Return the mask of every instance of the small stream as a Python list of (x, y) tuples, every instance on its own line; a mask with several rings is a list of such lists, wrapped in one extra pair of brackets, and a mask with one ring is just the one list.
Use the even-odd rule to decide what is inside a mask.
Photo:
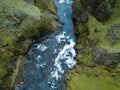
[(19, 85), (16, 90), (66, 90), (65, 79), (66, 81), (66, 74), (68, 70), (73, 68), (76, 63), (76, 61), (74, 58), (76, 54), (74, 47), (75, 45), (75, 38), (73, 32), (72, 14), (72, 10), (71, 5), (73, 1), (71, 0), (54, 0), (55, 4), (57, 8), (58, 16), (60, 21), (64, 23), (64, 25), (62, 29), (57, 31), (46, 37), (44, 41), (39, 43), (34, 44), (30, 49), (27, 55), (26, 54), (27, 61), (25, 71), (24, 83), (23, 85)]

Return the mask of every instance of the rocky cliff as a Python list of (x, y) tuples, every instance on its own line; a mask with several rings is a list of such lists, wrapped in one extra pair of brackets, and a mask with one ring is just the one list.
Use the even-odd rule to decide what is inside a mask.
[[(78, 62), (74, 69), (69, 72), (68, 75), (67, 86), (67, 90), (120, 90), (120, 34), (120, 0), (74, 0), (73, 8), (74, 18), (73, 20), (74, 24), (74, 30), (77, 42), (76, 50), (77, 54), (76, 58)], [(24, 56), (27, 52), (31, 44), (32, 44), (38, 41), (40, 37), (42, 37), (56, 30), (60, 24), (59, 25), (56, 13), (56, 9), (54, 4), (52, 0), (0, 0), (0, 56), (0, 90), (11, 90), (18, 74), (19, 73), (21, 75), (25, 73), (18, 72), (22, 61), (22, 66), (24, 63)], [(23, 84), (23, 82), (19, 82), (17, 83)]]
[(78, 41), (77, 42), (77, 48), (76, 46), (78, 64), (76, 65), (75, 69), (69, 72), (68, 85), (68, 90), (119, 90), (120, 88), (120, 63), (120, 12), (119, 14), (120, 8), (120, 1), (118, 0), (75, 0), (73, 5), (74, 17), (74, 24), (76, 37)]
[(19, 69), (20, 63), (23, 57), (27, 51), (30, 45), (38, 40), (40, 37), (50, 33), (56, 30), (57, 26), (57, 19), (56, 12), (54, 4), (52, 0), (0, 0), (0, 90), (11, 90), (11, 88), (13, 85)]

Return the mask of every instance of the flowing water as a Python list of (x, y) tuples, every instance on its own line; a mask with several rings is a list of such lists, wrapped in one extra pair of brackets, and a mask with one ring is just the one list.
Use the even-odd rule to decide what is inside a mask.
[(58, 16), (60, 21), (64, 23), (64, 25), (62, 29), (57, 31), (46, 37), (46, 39), (42, 42), (34, 44), (30, 49), (26, 57), (28, 60), (26, 64), (24, 82), (25, 83), (17, 88), (19, 90), (66, 90), (65, 82), (66, 76), (66, 74), (68, 70), (73, 68), (76, 63), (76, 59), (75, 61), (74, 58), (76, 54), (74, 48), (75, 44), (75, 40), (73, 32), (72, 15), (72, 10), (71, 5), (73, 1), (71, 0), (54, 0), (55, 4), (57, 8)]

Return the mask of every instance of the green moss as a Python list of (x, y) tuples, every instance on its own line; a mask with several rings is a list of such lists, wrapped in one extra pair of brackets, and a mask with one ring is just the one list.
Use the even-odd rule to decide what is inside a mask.
[(35, 3), (36, 6), (41, 9), (42, 12), (47, 12), (48, 13), (52, 12), (53, 13), (51, 14), (56, 13), (54, 2), (49, 0), (44, 1), (40, 0), (36, 0)]
[(4, 1), (1, 1), (1, 6), (0, 6), (2, 10), (3, 8), (3, 12), (7, 14), (5, 15), (10, 15), (14, 16), (14, 14), (25, 14), (34, 18), (39, 19), (40, 19), (41, 13), (40, 14), (40, 9), (39, 9), (33, 5), (25, 3), (23, 0), (18, 0), (20, 1), (16, 0), (8, 0)]
[(0, 45), (5, 45), (12, 44), (12, 40), (14, 39), (14, 36), (10, 35), (7, 31), (3, 30), (0, 30)]
[(40, 0), (36, 0), (35, 5), (39, 8), (40, 8), (42, 13), (43, 13), (42, 17), (42, 21), (41, 25), (43, 29), (48, 30), (49, 30), (53, 31), (57, 29), (57, 19), (56, 21), (57, 17), (56, 16), (57, 14), (54, 3), (52, 0), (46, 0), (44, 1)]
[(5, 49), (1, 48), (0, 49), (0, 58), (1, 56), (0, 61), (1, 65), (0, 66), (0, 74), (1, 72), (0, 77), (0, 89), (4, 84), (5, 83), (9, 81), (8, 79), (8, 75), (10, 75), (10, 71), (8, 70), (11, 68), (8, 68), (12, 65), (9, 65), (10, 61), (11, 58), (12, 60), (13, 54), (13, 53)]
[[(89, 38), (92, 40), (96, 39), (100, 39), (101, 40), (99, 41), (104, 40), (104, 35), (105, 35), (107, 31), (106, 32), (105, 28), (102, 23), (101, 23), (94, 18), (95, 17), (90, 16), (88, 22), (89, 34)], [(98, 37), (101, 36), (100, 38)]]
[(11, 83), (10, 87), (12, 88), (12, 86), (13, 86), (17, 76), (19, 71), (20, 63), (21, 65), (22, 56), (19, 56), (16, 64), (16, 68), (14, 69), (13, 74), (11, 79)]
[[(106, 49), (108, 53), (119, 53), (120, 51), (120, 45), (119, 38), (120, 40), (118, 33), (119, 35), (119, 32), (115, 33), (110, 31), (112, 31), (113, 30), (116, 31), (120, 29), (120, 28), (115, 27), (117, 28), (115, 28), (112, 26), (115, 25), (118, 23), (119, 26), (119, 22), (117, 21), (116, 23), (115, 20), (113, 24), (113, 22), (108, 24), (107, 23), (103, 24), (97, 21), (94, 17), (90, 17), (88, 22), (89, 34), (89, 39), (93, 41), (98, 41), (97, 45), (95, 46), (100, 46), (100, 47), (105, 49), (105, 51)], [(114, 43), (113, 45), (110, 41), (111, 37), (113, 39), (114, 37)], [(111, 30), (110, 27), (114, 28), (112, 30)], [(108, 33), (109, 32), (111, 32), (111, 33), (112, 34)], [(115, 36), (110, 36), (113, 35)]]
[[(107, 54), (111, 55), (111, 58), (113, 53), (115, 56), (119, 56), (116, 58), (119, 58), (120, 49), (119, 32), (120, 30), (119, 26), (119, 22), (117, 20), (113, 22), (109, 22), (109, 25), (108, 22), (104, 23), (102, 23), (98, 21), (92, 16), (90, 16), (87, 23), (83, 25), (84, 24), (80, 24), (78, 27), (78, 29), (81, 35), (80, 39), (78, 39), (78, 43), (77, 48), (79, 49), (83, 48), (83, 51), (77, 55), (77, 59), (82, 63), (89, 65), (92, 65), (93, 64), (93, 60), (92, 62), (94, 56), (93, 55), (94, 52), (92, 51), (96, 48), (94, 47), (99, 47), (99, 49), (104, 50), (105, 50), (106, 54)], [(101, 52), (97, 53), (96, 56), (97, 58), (97, 54), (99, 54), (98, 56), (98, 58), (100, 54), (103, 54), (103, 52)], [(110, 39), (114, 39), (113, 41)], [(115, 55), (115, 54), (119, 54), (117, 55)]]
[(120, 9), (120, 1), (118, 0), (117, 0), (114, 11), (110, 18), (107, 22), (111, 22), (112, 23), (113, 22), (114, 24), (114, 21), (118, 21), (119, 23), (119, 20), (118, 20), (120, 17), (119, 18), (120, 14), (120, 11), (119, 13)]
[[(117, 0), (115, 8), (112, 15), (111, 15), (107, 21), (103, 22), (98, 21), (97, 17), (95, 17), (92, 13), (91, 15), (87, 13), (89, 17), (87, 21), (78, 25), (75, 25), (76, 32), (78, 33), (77, 35), (81, 34), (80, 35), (80, 37), (77, 36), (78, 44), (76, 48), (78, 49), (77, 57), (78, 63), (74, 69), (69, 72), (69, 76), (70, 78), (67, 82), (67, 90), (119, 90), (120, 88), (120, 62), (120, 27), (120, 15), (119, 11), (120, 7), (120, 1), (118, 0)], [(103, 2), (105, 1), (101, 0), (100, 1), (97, 5), (97, 9), (100, 9), (104, 3), (105, 5), (107, 1), (105, 3)], [(85, 11), (80, 8), (82, 7), (78, 6), (75, 6), (73, 7), (78, 8), (83, 11), (84, 14), (85, 12)], [(84, 7), (86, 3), (85, 4), (83, 0)], [(82, 11), (79, 11), (79, 15), (81, 12)], [(100, 60), (102, 63), (102, 64), (99, 62)], [(98, 14), (101, 12), (97, 12)], [(99, 60), (98, 61), (98, 62), (95, 61)], [(77, 23), (79, 22), (74, 22)]]
[(108, 53), (120, 53), (120, 43), (115, 43), (115, 45), (108, 45), (110, 46), (101, 45), (101, 48), (105, 49), (105, 51), (106, 49)]
[(68, 81), (68, 89), (66, 90), (119, 90), (120, 88), (119, 81), (115, 81), (112, 77), (107, 76), (93, 77), (86, 76), (85, 74), (74, 74), (74, 77), (73, 75), (70, 81)]
[(44, 13), (44, 16), (41, 17), (43, 18), (41, 24), (41, 28), (42, 28), (48, 31), (55, 31), (57, 28), (57, 23), (56, 16), (48, 13)]
[(83, 63), (81, 64), (89, 65), (93, 65), (92, 58), (91, 49), (88, 47), (87, 46), (83, 53), (78, 54), (77, 56), (77, 60), (79, 60), (79, 62)]
[[(28, 3), (23, 0), (1, 0), (0, 5), (0, 46), (0, 64), (1, 62), (0, 69), (0, 90), (11, 90), (12, 85), (13, 85), (17, 75), (19, 66), (19, 56), (23, 56), (27, 51), (30, 45), (35, 42), (38, 38), (56, 30), (57, 26), (56, 16), (56, 12), (53, 1), (48, 0), (42, 1), (44, 0), (39, 0), (39, 3), (38, 1), (34, 4), (32, 4)], [(39, 5), (42, 5), (40, 8)], [(47, 4), (47, 8), (46, 6)]]
[(82, 5), (80, 0), (75, 0), (73, 4), (74, 13), (77, 14), (79, 14), (81, 11), (82, 14), (87, 12), (85, 12), (85, 9)]

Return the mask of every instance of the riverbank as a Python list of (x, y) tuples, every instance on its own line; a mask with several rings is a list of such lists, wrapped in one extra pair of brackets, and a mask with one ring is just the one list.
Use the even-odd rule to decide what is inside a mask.
[(0, 5), (0, 17), (1, 15), (0, 21), (1, 25), (0, 23), (0, 90), (10, 90), (14, 83), (18, 73), (21, 60), (24, 60), (24, 56), (27, 52), (31, 44), (36, 42), (39, 38), (44, 36), (56, 30), (56, 28), (58, 28), (57, 24), (58, 24), (57, 18), (55, 5), (54, 5), (53, 1), (47, 0), (43, 1), (43, 0), (5, 0), (1, 0)]
[(120, 18), (120, 14), (119, 12), (120, 8), (120, 4), (119, 0), (107, 0), (103, 1), (95, 0), (92, 1), (88, 0), (75, 0), (74, 3), (73, 7), (74, 17), (74, 22), (75, 32), (77, 40), (77, 48), (76, 46), (78, 64), (76, 66), (73, 70), (69, 72), (69, 76), (68, 74), (69, 79), (67, 82), (68, 87), (67, 90), (119, 90), (120, 88), (120, 83), (119, 85), (120, 79), (120, 26)]

